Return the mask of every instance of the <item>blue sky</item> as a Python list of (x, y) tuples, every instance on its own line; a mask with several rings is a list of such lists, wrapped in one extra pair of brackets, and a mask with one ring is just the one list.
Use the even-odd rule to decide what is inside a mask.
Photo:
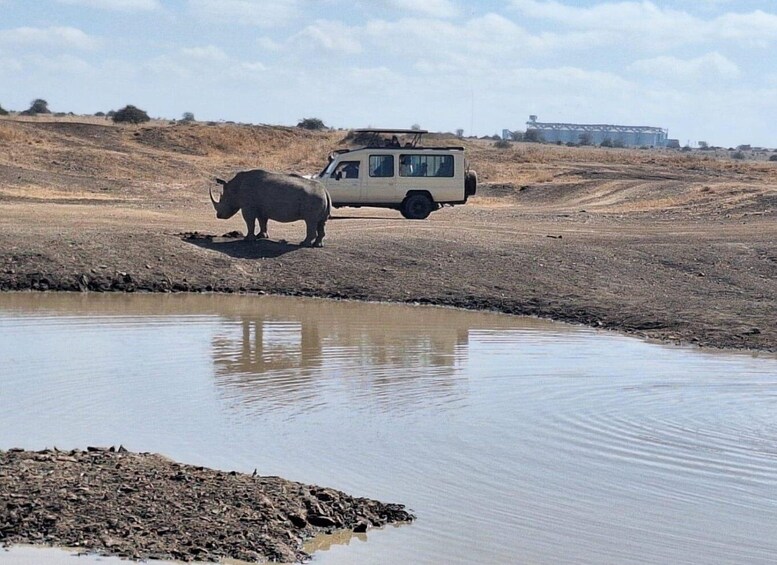
[(333, 127), (407, 127), (419, 123), (423, 128), (485, 135), (508, 129), (524, 129), (528, 115), (537, 114), (540, 120), (661, 126), (683, 143), (703, 140), (713, 144), (777, 146), (777, 2), (773, 0), (503, 0), (0, 0), (0, 105), (7, 109), (26, 109), (34, 98), (45, 98), (53, 111), (92, 113), (134, 104), (159, 117), (175, 118), (192, 111), (198, 119), (293, 125), (303, 117), (317, 117)]

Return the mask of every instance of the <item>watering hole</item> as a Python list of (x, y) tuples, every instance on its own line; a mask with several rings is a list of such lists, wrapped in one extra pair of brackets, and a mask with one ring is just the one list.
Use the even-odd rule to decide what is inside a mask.
[[(607, 332), (497, 314), (426, 307), (251, 296), (40, 294), (0, 294), (0, 449), (83, 448), (88, 445), (123, 445), (131, 450), (157, 452), (184, 463), (269, 475), (341, 489), (349, 494), (405, 504), (419, 519), (411, 525), (317, 539), (308, 545), (317, 564), (496, 563), (773, 563), (777, 558), (777, 359), (771, 356), (710, 352), (653, 344)], [(0, 564), (115, 562), (104, 558), (74, 558), (62, 551), (22, 547), (0, 552)]]

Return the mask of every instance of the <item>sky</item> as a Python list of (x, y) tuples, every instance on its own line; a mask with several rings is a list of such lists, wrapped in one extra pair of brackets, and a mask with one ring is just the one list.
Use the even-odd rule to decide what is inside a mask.
[(47, 100), (52, 111), (90, 114), (134, 104), (155, 117), (175, 119), (190, 111), (199, 120), (295, 125), (302, 118), (317, 117), (333, 128), (419, 126), (434, 131), (464, 130), (465, 135), (490, 135), (506, 129), (524, 131), (529, 114), (537, 115), (539, 121), (658, 126), (685, 144), (777, 146), (777, 0), (105, 0), (0, 0), (0, 105), (8, 110), (24, 110), (38, 97)]

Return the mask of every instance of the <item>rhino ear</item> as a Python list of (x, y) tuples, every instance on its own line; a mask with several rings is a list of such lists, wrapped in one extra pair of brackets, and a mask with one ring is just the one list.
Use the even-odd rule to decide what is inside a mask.
[(218, 184), (225, 186), (228, 183), (222, 179), (218, 178), (215, 179)]

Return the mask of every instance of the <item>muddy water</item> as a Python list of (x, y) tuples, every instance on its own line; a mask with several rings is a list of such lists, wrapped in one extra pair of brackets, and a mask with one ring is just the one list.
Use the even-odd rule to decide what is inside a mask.
[[(0, 295), (0, 449), (123, 445), (133, 450), (159, 452), (186, 463), (273, 475), (340, 488), (352, 494), (405, 503), (420, 517), (415, 524), (354, 536), (342, 535), (316, 541), (314, 564), (493, 563), (772, 563), (777, 561), (777, 359), (670, 348), (602, 332), (492, 314), (425, 308), (260, 297), (39, 295)], [(73, 563), (67, 554), (35, 553), (36, 563)], [(16, 563), (21, 553), (0, 553), (0, 564)]]

